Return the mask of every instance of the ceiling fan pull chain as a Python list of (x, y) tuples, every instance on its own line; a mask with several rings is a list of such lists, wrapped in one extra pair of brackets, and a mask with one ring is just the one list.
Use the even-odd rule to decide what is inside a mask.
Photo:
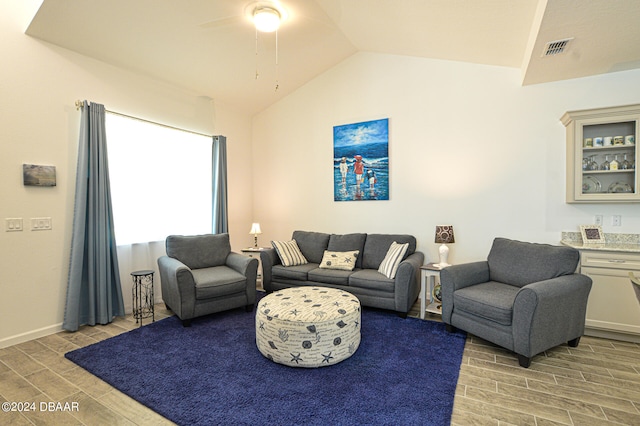
[(255, 40), (255, 80), (258, 80), (259, 76), (258, 69), (258, 31), (256, 27)]
[(279, 86), (279, 79), (278, 70), (279, 72), (278, 63), (278, 30), (276, 30), (276, 35), (275, 33), (276, 38), (275, 55), (276, 75), (276, 79), (275, 90), (277, 93)]

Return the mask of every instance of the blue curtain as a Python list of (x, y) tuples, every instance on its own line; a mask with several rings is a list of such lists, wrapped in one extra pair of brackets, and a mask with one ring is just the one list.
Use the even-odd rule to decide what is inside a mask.
[(228, 233), (227, 194), (227, 165), (226, 140), (226, 136), (213, 136), (213, 158), (212, 173), (213, 183), (212, 230), (213, 233)]
[(118, 265), (111, 204), (106, 143), (105, 122), (105, 109), (103, 105), (84, 101), (82, 111), (79, 142), (73, 229), (70, 264), (63, 329), (76, 332), (81, 325), (108, 324), (116, 316), (124, 316), (124, 307)]

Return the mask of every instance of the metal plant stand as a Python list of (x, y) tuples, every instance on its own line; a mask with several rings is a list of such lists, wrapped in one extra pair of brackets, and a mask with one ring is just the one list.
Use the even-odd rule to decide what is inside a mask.
[(140, 270), (131, 273), (133, 281), (132, 293), (133, 305), (133, 316), (136, 320), (136, 325), (140, 319), (140, 326), (142, 326), (142, 319), (151, 317), (153, 322), (155, 321), (154, 310), (154, 289), (153, 280), (154, 270)]

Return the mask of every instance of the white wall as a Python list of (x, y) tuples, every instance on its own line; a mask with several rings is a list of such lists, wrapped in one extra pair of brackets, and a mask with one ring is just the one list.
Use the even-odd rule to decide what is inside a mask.
[[(636, 88), (640, 86), (640, 70), (554, 83), (523, 87), (519, 85), (519, 70), (513, 69), (381, 54), (359, 53), (318, 77), (285, 99), (254, 117), (253, 125), (254, 197), (254, 218), (262, 224), (262, 246), (271, 240), (290, 238), (292, 230), (299, 229), (338, 233), (357, 232), (409, 233), (415, 235), (427, 261), (437, 261), (437, 245), (433, 243), (436, 224), (453, 224), (457, 243), (450, 246), (450, 263), (485, 259), (494, 237), (501, 236), (522, 240), (558, 244), (561, 231), (579, 231), (579, 224), (592, 223), (594, 214), (605, 214), (604, 232), (640, 233), (640, 208), (637, 204), (615, 205), (571, 205), (565, 203), (565, 129), (558, 118), (567, 110), (640, 103)], [(333, 126), (385, 117), (390, 118), (390, 201), (333, 202)], [(622, 214), (623, 227), (610, 227), (612, 214)]]
[[(85, 99), (104, 104), (108, 109), (199, 132), (226, 135), (228, 140), (230, 227), (234, 249), (249, 245), (251, 238), (248, 233), (251, 224), (250, 169), (246, 164), (250, 155), (250, 117), (193, 93), (116, 68), (26, 36), (24, 32), (40, 1), (0, 2), (0, 49), (3, 65), (0, 69), (0, 141), (2, 148), (0, 161), (0, 348), (59, 330), (63, 318), (68, 271), (80, 112), (75, 109), (74, 101)], [(52, 188), (26, 187), (22, 184), (22, 163), (55, 165), (57, 173), (57, 186)], [(30, 231), (29, 218), (42, 216), (53, 217), (53, 231)], [(5, 232), (5, 218), (22, 217), (26, 228), (23, 232)], [(125, 301), (130, 305), (130, 279), (122, 284)], [(153, 207), (160, 208), (163, 201), (158, 200)], [(122, 271), (127, 278), (130, 271)]]

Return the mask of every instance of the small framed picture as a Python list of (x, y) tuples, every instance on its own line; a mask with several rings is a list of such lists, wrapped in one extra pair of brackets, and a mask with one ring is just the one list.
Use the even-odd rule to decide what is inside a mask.
[(23, 186), (42, 186), (51, 187), (56, 186), (56, 170), (55, 166), (23, 164)]
[(582, 236), (583, 244), (605, 244), (605, 238), (604, 234), (600, 225), (581, 225), (580, 228)]

